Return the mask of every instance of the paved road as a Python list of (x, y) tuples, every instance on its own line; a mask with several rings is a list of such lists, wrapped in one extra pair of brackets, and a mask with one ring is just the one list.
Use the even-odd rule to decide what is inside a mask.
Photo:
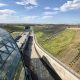
[(29, 38), (28, 42), (24, 51), (24, 58), (26, 66), (30, 68), (31, 72), (31, 73), (33, 80), (61, 80), (58, 75), (47, 66), (45, 62), (42, 62), (42, 59), (40, 59), (36, 51), (35, 52), (34, 43), (33, 36), (32, 34)]

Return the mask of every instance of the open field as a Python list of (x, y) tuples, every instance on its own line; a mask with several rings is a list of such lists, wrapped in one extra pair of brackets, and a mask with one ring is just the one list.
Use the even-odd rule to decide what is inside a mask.
[[(63, 31), (58, 34), (58, 35), (47, 40), (45, 40), (43, 36), (44, 34), (41, 32), (37, 32), (36, 35), (37, 38), (39, 43), (41, 43), (39, 44), (43, 46), (42, 47), (54, 55), (55, 54), (57, 54), (69, 44), (70, 44), (71, 41), (75, 33), (75, 31), (69, 30), (67, 30), (67, 29)], [(42, 41), (42, 43), (39, 42)], [(47, 35), (46, 34), (46, 36), (47, 36)]]
[(11, 34), (14, 39), (23, 33), (21, 32), (12, 32)]
[(9, 25), (5, 24), (7, 25), (1, 26), (0, 27), (6, 30), (10, 33), (11, 33), (11, 34), (14, 39), (21, 35), (24, 30), (24, 28), (25, 26), (20, 25), (22, 26), (19, 25), (15, 25), (7, 24)]
[(24, 31), (24, 27), (26, 26), (18, 26), (14, 25), (16, 26), (12, 25), (3, 25), (5, 26), (0, 26), (0, 28), (2, 28), (6, 30), (11, 33), (14, 32), (19, 32)]
[(53, 28), (53, 30), (51, 27), (51, 32), (49, 27), (47, 28), (42, 28), (44, 29), (40, 28), (42, 29), (38, 28), (34, 29), (37, 40), (40, 45), (41, 46), (47, 51), (57, 58), (64, 63), (70, 67), (78, 73), (80, 74), (80, 63), (79, 65), (80, 61), (80, 28), (78, 29), (79, 28), (74, 29), (68, 28), (64, 29), (56, 28), (58, 29)]
[(75, 35), (71, 43), (62, 51), (61, 51), (57, 57), (59, 59), (64, 63), (65, 63), (70, 67), (76, 71), (76, 72), (80, 74), (80, 30), (77, 30), (75, 33)]

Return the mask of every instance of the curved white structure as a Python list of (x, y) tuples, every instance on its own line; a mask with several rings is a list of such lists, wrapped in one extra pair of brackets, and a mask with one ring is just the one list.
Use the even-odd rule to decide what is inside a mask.
[(7, 31), (4, 30), (0, 28), (0, 80), (13, 80), (14, 75), (16, 70), (16, 66), (17, 67), (19, 62), (21, 58), (20, 53), (15, 41), (14, 40)]

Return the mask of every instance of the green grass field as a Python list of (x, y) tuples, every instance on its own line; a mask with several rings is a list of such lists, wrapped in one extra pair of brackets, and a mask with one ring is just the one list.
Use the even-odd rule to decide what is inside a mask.
[(12, 32), (11, 34), (14, 39), (18, 36), (22, 34), (22, 32)]
[[(70, 44), (75, 34), (75, 31), (74, 30), (66, 29), (62, 31), (54, 37), (49, 38), (51, 39), (46, 40), (46, 39), (48, 35), (48, 34), (43, 33), (45, 32), (36, 32), (36, 37), (39, 44), (46, 50), (50, 53), (54, 55), (59, 53), (61, 51), (69, 44)], [(44, 36), (45, 36), (45, 37), (44, 38)]]
[(14, 32), (19, 32), (24, 31), (24, 27), (26, 26), (18, 26), (14, 25), (16, 26), (12, 25), (6, 25), (4, 26), (0, 26), (0, 28), (2, 28), (6, 30), (11, 33)]

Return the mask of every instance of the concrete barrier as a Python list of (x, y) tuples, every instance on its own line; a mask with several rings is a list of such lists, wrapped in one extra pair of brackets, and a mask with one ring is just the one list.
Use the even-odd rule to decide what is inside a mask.
[[(36, 50), (41, 58), (43, 57), (47, 58), (45, 59), (45, 61), (46, 63), (52, 65), (49, 67), (53, 66), (52, 67), (55, 71), (60, 77), (62, 80), (80, 80), (80, 75), (75, 72), (70, 68), (61, 62), (50, 54), (46, 51), (40, 46), (39, 45), (36, 40), (35, 38), (35, 42), (34, 45)], [(47, 63), (46, 59), (49, 61)]]

